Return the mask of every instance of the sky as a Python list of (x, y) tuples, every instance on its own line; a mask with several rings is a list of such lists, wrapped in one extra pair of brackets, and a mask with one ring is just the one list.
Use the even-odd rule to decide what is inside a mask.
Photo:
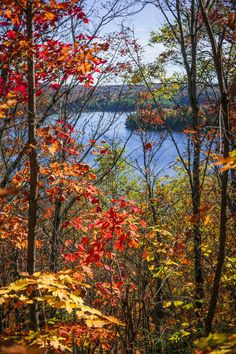
[(131, 18), (126, 21), (130, 23), (131, 28), (134, 30), (134, 33), (139, 42), (145, 49), (145, 53), (144, 62), (152, 62), (155, 58), (165, 48), (161, 45), (156, 45), (153, 47), (148, 46), (151, 31), (157, 31), (159, 27), (163, 24), (163, 18), (160, 12), (154, 6), (150, 5), (144, 8), (141, 12), (135, 15)]
[[(162, 15), (160, 11), (152, 5), (148, 5), (140, 12), (127, 18), (124, 22), (124, 24), (130, 27), (134, 31), (134, 35), (143, 48), (144, 46), (145, 48), (144, 62), (152, 62), (155, 58), (163, 49), (163, 45), (156, 45), (153, 47), (147, 46), (150, 39), (150, 35), (151, 31), (155, 31), (164, 23)], [(113, 31), (119, 28), (120, 20), (115, 20), (105, 27), (104, 31)]]
[[(115, 17), (107, 24), (103, 27), (99, 35), (105, 35), (109, 33), (119, 32), (121, 28), (121, 22), (125, 27), (129, 27), (133, 31), (134, 37), (138, 42), (144, 50), (143, 54), (142, 59), (144, 63), (152, 63), (157, 57), (160, 53), (164, 51), (165, 47), (161, 44), (150, 45), (150, 35), (152, 31), (157, 31), (165, 22), (164, 18), (160, 10), (159, 10), (153, 5), (148, 4), (141, 11), (133, 15), (120, 18)], [(93, 34), (100, 20), (108, 11), (102, 6), (103, 0), (89, 0), (87, 4), (90, 4), (92, 10), (90, 19), (91, 21), (90, 33)], [(167, 67), (167, 75), (169, 76), (176, 71), (180, 71), (179, 68), (170, 63)], [(105, 5), (110, 2), (108, 0), (104, 0)], [(113, 3), (115, 0), (110, 1)], [(124, 2), (129, 0), (123, 0)]]
[[(158, 28), (162, 26), (165, 22), (164, 18), (160, 10), (158, 10), (155, 6), (151, 5), (147, 5), (142, 11), (123, 20), (125, 25), (129, 26), (133, 30), (135, 38), (137, 39), (140, 44), (145, 50), (143, 57), (143, 63), (149, 63), (153, 62), (160, 53), (164, 51), (165, 47), (161, 44), (157, 44), (150, 46), (149, 42), (150, 38), (151, 31), (158, 31)], [(104, 33), (107, 32), (112, 32), (118, 30), (120, 25), (121, 20), (115, 19), (110, 23), (103, 29)], [(180, 68), (170, 63), (167, 67), (167, 75), (169, 76), (175, 72), (181, 72)]]

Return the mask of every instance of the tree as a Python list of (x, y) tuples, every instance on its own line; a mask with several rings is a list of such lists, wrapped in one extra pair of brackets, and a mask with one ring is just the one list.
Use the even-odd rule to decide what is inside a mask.
[[(56, 35), (61, 23), (70, 21), (73, 16), (87, 23), (87, 18), (79, 5), (74, 0), (70, 4), (58, 1), (49, 3), (30, 1), (24, 2), (7, 1), (2, 4), (1, 16), (3, 20), (3, 31), (1, 35), (2, 50), (1, 54), (2, 60), (1, 82), (3, 119), (6, 119), (6, 125), (20, 121), (19, 114), (19, 104), (23, 105), (28, 104), (26, 113), (28, 129), (28, 140), (14, 162), (10, 162), (10, 167), (6, 167), (6, 177), (3, 181), (2, 186), (10, 179), (16, 163), (23, 158), (26, 152), (29, 156), (29, 187), (28, 230), (27, 243), (28, 241), (27, 271), (31, 275), (35, 272), (36, 252), (36, 236), (38, 205), (38, 178), (39, 168), (37, 152), (36, 126), (40, 119), (36, 116), (37, 96), (42, 95), (42, 88), (47, 85), (58, 92), (62, 84), (73, 75), (78, 77), (82, 81), (89, 83), (92, 79), (90, 74), (101, 61), (96, 55), (99, 49), (99, 45), (91, 45), (91, 50), (86, 44), (77, 40), (72, 43), (64, 43), (51, 38)], [(31, 323), (37, 325), (35, 310), (31, 308)], [(45, 58), (51, 53), (51, 57), (45, 63)], [(63, 61), (67, 64), (62, 68), (61, 64)], [(5, 129), (5, 123), (2, 128)], [(9, 104), (9, 96), (11, 99)]]
[[(202, 26), (199, 22), (199, 7), (195, 1), (185, 4), (180, 1), (171, 2), (167, 1), (160, 1), (148, 1), (143, 3), (155, 5), (161, 12), (166, 22), (166, 24), (160, 29), (160, 33), (153, 33), (152, 40), (154, 43), (161, 42), (165, 44), (168, 48), (165, 54), (160, 55), (159, 62), (166, 62), (169, 60), (180, 63), (184, 68), (186, 75), (183, 81), (186, 81), (186, 85), (188, 92), (189, 104), (191, 108), (191, 123), (193, 151), (193, 158), (191, 164), (186, 164), (183, 158), (181, 158), (187, 173), (191, 190), (193, 219), (192, 234), (194, 242), (194, 248), (195, 268), (194, 272), (195, 282), (195, 293), (196, 307), (201, 309), (204, 295), (202, 259), (201, 250), (200, 212), (201, 198), (200, 164), (201, 138), (199, 99), (199, 90), (198, 83), (199, 79), (198, 66), (199, 51), (197, 49), (199, 45), (199, 40)], [(158, 70), (154, 75), (158, 78)]]
[[(214, 1), (209, 4), (205, 4), (200, 0), (199, 2), (204, 25), (205, 25), (209, 40), (211, 45), (214, 64), (218, 82), (220, 94), (220, 114), (222, 114), (222, 119), (224, 128), (223, 135), (223, 157), (224, 159), (228, 158), (230, 149), (230, 142), (235, 139), (230, 133), (229, 106), (229, 102), (230, 98), (229, 93), (229, 80), (230, 74), (227, 67), (224, 62), (224, 46), (228, 46), (230, 49), (230, 53), (232, 52), (233, 40), (231, 33), (230, 10), (230, 6), (226, 4), (222, 9), (220, 14), (216, 6), (220, 5), (218, 1)], [(221, 175), (221, 207), (220, 220), (219, 243), (219, 247), (217, 259), (217, 263), (209, 307), (205, 321), (205, 331), (207, 336), (212, 330), (212, 324), (216, 309), (222, 272), (224, 263), (227, 234), (227, 210), (228, 188), (228, 171), (226, 168)], [(222, 33), (218, 33), (218, 29), (215, 30), (212, 21), (216, 20), (216, 17), (222, 24), (223, 29)], [(234, 210), (234, 200), (230, 207)], [(222, 16), (226, 16), (226, 20), (222, 20)], [(228, 61), (232, 61), (230, 57)]]
[[(192, 210), (193, 214), (192, 223), (192, 234), (194, 242), (194, 254), (195, 264), (194, 268), (195, 288), (195, 300), (198, 317), (200, 320), (203, 297), (203, 274), (201, 250), (200, 215), (200, 158), (201, 144), (200, 133), (199, 116), (198, 95), (196, 89), (197, 82), (196, 79), (196, 49), (195, 36), (193, 39), (193, 52), (189, 51), (189, 45), (187, 46), (181, 41), (186, 39), (188, 35), (186, 33), (179, 38), (180, 43), (175, 37), (175, 34), (179, 35), (180, 32), (178, 26), (182, 27), (183, 23), (179, 23), (181, 16), (177, 21), (177, 28), (170, 25), (170, 31), (177, 31), (171, 34), (171, 45), (175, 46), (182, 43), (181, 49), (184, 53), (180, 52), (180, 58), (183, 54), (186, 60), (183, 59), (187, 74), (187, 82), (188, 92), (191, 108), (191, 125), (192, 133), (191, 135), (193, 147), (193, 159), (190, 153), (190, 149), (188, 149), (189, 154), (188, 156), (187, 163), (174, 138), (174, 135), (165, 123), (166, 118), (162, 111), (158, 102), (158, 89), (153, 90), (152, 85), (152, 79), (158, 78), (159, 73), (162, 80), (163, 69), (156, 65), (157, 69), (154, 75), (149, 76), (145, 75), (147, 70), (138, 62), (138, 68), (140, 72), (141, 80), (144, 80), (148, 90), (152, 97), (158, 114), (163, 124), (170, 134), (171, 138), (175, 145), (181, 161), (186, 171), (188, 177), (191, 190), (192, 200)], [(160, 306), (164, 299), (159, 299), (158, 304), (159, 311), (154, 312), (157, 319), (161, 317)], [(175, 82), (166, 84), (166, 81), (172, 81), (163, 79), (165, 85), (168, 87), (170, 92), (175, 84)], [(155, 64), (150, 66), (150, 72), (153, 73), (155, 69)], [(158, 289), (162, 289), (161, 285), (162, 281), (161, 279), (158, 284)], [(195, 14), (192, 18), (193, 24), (196, 21)], [(181, 12), (178, 8), (179, 17)], [(162, 91), (162, 86), (159, 90)]]

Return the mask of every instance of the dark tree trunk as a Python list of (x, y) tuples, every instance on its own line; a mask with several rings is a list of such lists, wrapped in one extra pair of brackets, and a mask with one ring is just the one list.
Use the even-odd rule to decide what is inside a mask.
[[(181, 18), (181, 10), (180, 1), (176, 0), (176, 5), (178, 20), (178, 24), (180, 35), (180, 43), (182, 56), (188, 80), (188, 93), (192, 115), (192, 127), (194, 131), (193, 144), (194, 151), (193, 158), (193, 162), (190, 181), (191, 187), (193, 221), (192, 233), (194, 246), (194, 269), (195, 291), (195, 302), (198, 309), (202, 308), (202, 302), (204, 294), (204, 282), (202, 264), (201, 240), (200, 219), (200, 214), (199, 214), (201, 202), (200, 183), (200, 153), (201, 149), (199, 123), (199, 105), (197, 93), (197, 41), (198, 31), (196, 27), (197, 23), (196, 6), (196, 0), (191, 0), (191, 16), (190, 27), (191, 49), (191, 60), (188, 59), (186, 43), (183, 31), (183, 24)], [(200, 314), (198, 311), (198, 317)]]
[(194, 266), (195, 288), (195, 300), (196, 306), (199, 310), (202, 306), (202, 302), (204, 295), (204, 282), (202, 264), (202, 257), (201, 246), (202, 242), (201, 238), (200, 221), (200, 205), (201, 201), (200, 188), (200, 153), (201, 149), (200, 138), (199, 126), (198, 109), (196, 94), (192, 103), (193, 117), (193, 127), (195, 132), (194, 141), (194, 154), (193, 158), (192, 179), (192, 197), (193, 219), (193, 225), (192, 230), (194, 246)]
[[(36, 251), (36, 234), (37, 212), (38, 190), (38, 167), (36, 147), (36, 106), (35, 83), (35, 70), (34, 55), (33, 50), (29, 49), (27, 62), (28, 66), (28, 71), (27, 75), (28, 83), (28, 140), (29, 156), (30, 178), (29, 204), (28, 219), (28, 247), (27, 270), (31, 276), (35, 271)], [(33, 22), (32, 3), (28, 2), (26, 13), (27, 27), (27, 38), (31, 46), (33, 46)]]
[[(205, 320), (205, 334), (208, 335), (212, 330), (212, 325), (216, 311), (220, 286), (221, 279), (225, 256), (225, 249), (227, 237), (227, 206), (228, 172), (226, 169), (221, 176), (221, 194), (220, 217), (219, 240), (217, 262), (213, 284), (208, 311)], [(209, 18), (208, 19), (207, 10), (201, 0), (199, 0), (200, 7), (202, 12), (204, 24), (211, 44), (214, 63), (218, 81), (221, 98), (220, 104), (223, 115), (224, 132), (223, 139), (224, 148), (223, 155), (224, 159), (228, 157), (230, 145), (229, 122), (228, 97), (225, 80), (222, 53), (222, 47), (217, 45)]]
[[(36, 254), (36, 233), (37, 215), (38, 193), (38, 167), (36, 147), (36, 106), (35, 83), (35, 61), (33, 49), (34, 41), (33, 11), (33, 2), (28, 0), (26, 9), (27, 39), (29, 44), (27, 64), (28, 68), (27, 76), (28, 84), (28, 142), (29, 156), (30, 182), (29, 198), (28, 221), (28, 242), (27, 265), (27, 270), (30, 276), (35, 272)], [(32, 327), (37, 327), (38, 325), (37, 313), (35, 303), (30, 306), (30, 322)]]
[[(225, 249), (227, 237), (227, 199), (228, 177), (228, 171), (224, 171), (221, 178), (221, 201), (220, 208), (221, 206), (220, 217), (220, 227), (218, 252), (217, 261), (214, 280), (211, 294), (209, 306), (207, 314), (205, 321), (205, 334), (208, 335), (212, 332), (212, 325), (216, 310), (218, 299), (221, 279), (224, 262), (225, 256)], [(221, 100), (223, 112), (225, 129), (223, 142), (224, 144), (224, 150), (223, 155), (225, 158), (228, 157), (229, 151), (228, 123), (228, 103), (227, 96), (223, 95)]]

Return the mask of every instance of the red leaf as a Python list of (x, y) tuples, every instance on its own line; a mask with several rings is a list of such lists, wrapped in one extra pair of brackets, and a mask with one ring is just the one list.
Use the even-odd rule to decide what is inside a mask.
[(114, 242), (114, 249), (122, 251), (124, 250), (124, 244), (120, 238), (119, 240), (118, 240)]
[(102, 149), (100, 150), (100, 154), (106, 155), (110, 154), (110, 150), (107, 148)]
[(76, 218), (75, 220), (74, 218), (74, 225), (75, 229), (79, 230), (80, 229), (82, 225), (81, 220), (80, 218)]
[(145, 150), (150, 150), (152, 148), (152, 144), (150, 143), (146, 143), (145, 148)]
[(68, 227), (66, 226), (70, 225), (70, 221), (67, 221), (63, 223), (61, 227), (62, 229)]
[(43, 91), (44, 90), (40, 89), (36, 91), (36, 95), (37, 97), (41, 95), (43, 92)]
[(61, 85), (62, 84), (55, 83), (53, 84), (51, 84), (50, 87), (51, 88), (54, 90), (56, 90), (60, 89)]
[(81, 243), (85, 246), (89, 243), (90, 239), (88, 238), (90, 237), (84, 236), (81, 241), (83, 242)]
[(7, 35), (8, 39), (16, 39), (17, 37), (17, 33), (13, 30), (11, 30), (7, 32)]
[(66, 261), (71, 262), (75, 262), (76, 260), (76, 258), (74, 254), (65, 254), (64, 257)]
[(65, 246), (69, 246), (67, 245), (71, 244), (72, 241), (69, 239), (67, 239), (64, 243)]
[(101, 207), (99, 206), (96, 207), (96, 212), (99, 213), (102, 211)]
[(27, 90), (25, 86), (24, 85), (20, 85), (14, 88), (14, 92), (18, 92), (22, 94), (22, 95), (26, 95), (27, 94)]
[(125, 208), (126, 206), (126, 202), (123, 198), (120, 202), (120, 204), (121, 208)]
[(92, 197), (91, 199), (91, 203), (94, 204), (98, 204), (100, 202), (98, 198)]

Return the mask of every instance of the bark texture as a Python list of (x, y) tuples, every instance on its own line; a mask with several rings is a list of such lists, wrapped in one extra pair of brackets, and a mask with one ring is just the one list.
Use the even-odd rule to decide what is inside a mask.
[[(220, 216), (219, 241), (218, 250), (216, 269), (207, 314), (205, 320), (205, 334), (208, 335), (212, 330), (212, 326), (217, 306), (221, 280), (225, 256), (225, 249), (227, 237), (227, 205), (228, 175), (228, 171), (224, 171), (221, 176), (221, 193)], [(223, 143), (224, 147), (223, 154), (224, 158), (228, 157), (230, 146), (229, 121), (228, 98), (227, 90), (224, 75), (224, 70), (222, 56), (222, 46), (217, 45), (211, 24), (207, 14), (207, 8), (203, 4), (202, 0), (199, 0), (205, 26), (212, 48), (213, 58), (219, 86), (221, 98), (220, 104), (220, 108), (222, 112), (224, 128), (223, 133)]]
[[(28, 86), (28, 138), (29, 160), (30, 177), (28, 218), (28, 242), (27, 265), (27, 270), (30, 276), (35, 272), (36, 254), (36, 233), (37, 217), (38, 195), (38, 167), (36, 145), (36, 105), (35, 82), (35, 61), (33, 48), (34, 42), (33, 5), (33, 1), (28, 1), (26, 11), (27, 37), (29, 45), (27, 63), (28, 70), (27, 74)], [(32, 304), (29, 309), (30, 317), (30, 326), (34, 328), (38, 326), (38, 322), (36, 305)]]

